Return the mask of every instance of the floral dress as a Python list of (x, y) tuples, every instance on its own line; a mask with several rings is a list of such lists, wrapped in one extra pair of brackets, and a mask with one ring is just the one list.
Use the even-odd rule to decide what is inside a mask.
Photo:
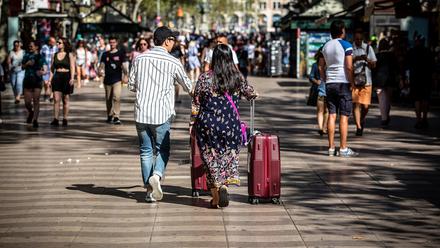
[[(201, 75), (196, 85), (195, 90), (194, 103), (200, 109), (195, 124), (197, 140), (204, 164), (207, 177), (208, 188), (220, 187), (222, 185), (240, 185), (239, 173), (238, 169), (239, 163), (239, 155), (241, 143), (241, 135), (240, 122), (237, 114), (225, 95), (215, 94), (212, 82), (212, 72), (210, 71)], [(242, 95), (249, 100), (254, 96), (254, 89), (243, 79), (240, 88), (231, 96), (238, 109), (239, 107), (239, 100)]]

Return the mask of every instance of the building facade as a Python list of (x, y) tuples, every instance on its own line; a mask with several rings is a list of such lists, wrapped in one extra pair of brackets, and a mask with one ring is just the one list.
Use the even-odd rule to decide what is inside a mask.
[[(248, 33), (253, 32), (273, 32), (277, 31), (277, 24), (288, 11), (282, 6), (290, 1), (288, 0), (257, 0), (253, 1), (243, 0), (236, 0), (235, 2), (236, 10), (232, 11), (229, 13), (220, 13), (215, 16), (211, 16), (207, 17), (209, 25), (208, 29), (220, 32), (244, 32)], [(208, 30), (201, 30), (202, 32)]]

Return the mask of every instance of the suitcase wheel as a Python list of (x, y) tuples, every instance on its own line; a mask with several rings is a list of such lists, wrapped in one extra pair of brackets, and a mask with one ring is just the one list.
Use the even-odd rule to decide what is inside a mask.
[(195, 190), (193, 190), (192, 193), (192, 197), (198, 198), (200, 195), (199, 191)]
[(259, 199), (258, 198), (250, 197), (248, 199), (249, 203), (254, 205), (259, 204)]
[(275, 204), (280, 205), (281, 203), (280, 199), (278, 198), (272, 198), (271, 200), (273, 204)]

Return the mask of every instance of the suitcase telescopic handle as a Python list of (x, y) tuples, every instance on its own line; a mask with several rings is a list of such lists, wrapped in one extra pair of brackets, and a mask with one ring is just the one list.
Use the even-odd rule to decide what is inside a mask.
[(255, 99), (252, 99), (250, 102), (250, 135), (254, 135), (254, 131), (256, 130), (254, 130), (255, 114)]

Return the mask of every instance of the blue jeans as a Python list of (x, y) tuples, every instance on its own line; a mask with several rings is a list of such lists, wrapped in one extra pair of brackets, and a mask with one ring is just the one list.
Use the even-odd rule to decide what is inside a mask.
[(23, 70), (19, 72), (11, 72), (11, 83), (13, 91), (15, 97), (19, 96), (23, 94), (23, 82), (25, 74), (25, 71)]
[(168, 121), (162, 124), (158, 125), (146, 124), (140, 123), (136, 123), (136, 127), (139, 140), (140, 156), (141, 167), (143, 180), (145, 186), (148, 185), (148, 180), (154, 173), (162, 178), (165, 172), (165, 169), (169, 159), (170, 151), (170, 130), (171, 124), (169, 119)]

